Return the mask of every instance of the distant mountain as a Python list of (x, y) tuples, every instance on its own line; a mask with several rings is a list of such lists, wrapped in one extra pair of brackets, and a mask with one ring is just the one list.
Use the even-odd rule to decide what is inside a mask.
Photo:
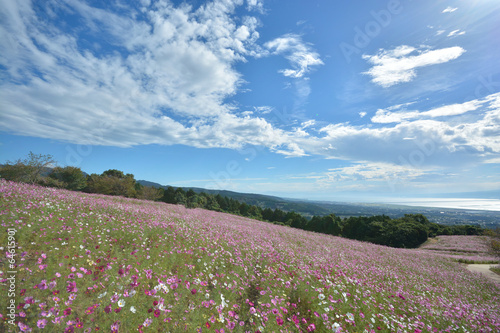
[[(263, 208), (280, 209), (284, 211), (294, 211), (305, 216), (322, 215), (327, 215), (333, 212), (331, 208), (315, 202), (310, 202), (303, 200), (287, 199), (279, 197), (252, 193), (243, 193), (224, 190), (218, 190), (193, 187), (180, 187), (185, 191), (191, 189), (197, 193), (205, 192), (206, 193), (231, 198), (250, 205), (255, 205)], [(168, 186), (144, 180), (138, 180), (137, 182), (144, 186), (151, 186), (166, 189)], [(174, 188), (178, 187), (172, 186)]]
[[(392, 218), (396, 218), (404, 216), (404, 214), (424, 214), (430, 221), (448, 225), (461, 224), (478, 224), (484, 227), (493, 228), (499, 224), (500, 218), (500, 212), (490, 211), (474, 211), (463, 209), (440, 208), (430, 207), (420, 207), (392, 204), (370, 203), (350, 203), (306, 200), (284, 198), (266, 195), (249, 193), (244, 193), (222, 190), (216, 190), (192, 187), (180, 187), (185, 191), (191, 189), (197, 193), (204, 192), (210, 194), (225, 196), (251, 205), (255, 205), (264, 208), (274, 209), (278, 208), (284, 211), (294, 211), (306, 217), (319, 216), (324, 216), (333, 213), (342, 218), (346, 218), (352, 216), (363, 216), (386, 215)], [(149, 186), (167, 188), (167, 186), (157, 183), (144, 180), (138, 180), (139, 183), (145, 186)], [(496, 192), (492, 191), (484, 194), (493, 197)]]

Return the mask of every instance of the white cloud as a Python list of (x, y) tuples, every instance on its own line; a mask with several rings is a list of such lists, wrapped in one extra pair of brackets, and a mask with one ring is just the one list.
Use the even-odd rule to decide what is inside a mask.
[(416, 76), (416, 69), (422, 67), (444, 63), (456, 59), (466, 51), (462, 48), (457, 46), (435, 50), (419, 49), (404, 45), (391, 50), (380, 50), (378, 54), (374, 55), (363, 55), (363, 59), (374, 65), (369, 70), (363, 73), (371, 76), (373, 82), (383, 87), (389, 87), (399, 83), (412, 81)]
[(463, 31), (459, 30), (461, 29), (457, 29), (452, 31), (446, 36), (449, 37), (464, 35), (467, 32)]
[(410, 105), (412, 103), (408, 103), (404, 105), (398, 105), (384, 109), (377, 110), (375, 116), (371, 118), (371, 121), (375, 123), (396, 123), (416, 119), (431, 118), (451, 116), (461, 115), (470, 111), (476, 110), (488, 100), (484, 99), (482, 100), (474, 100), (458, 104), (447, 105), (426, 111), (422, 112), (418, 111), (408, 111), (404, 108), (403, 111), (391, 112), (394, 110), (400, 110), (402, 106)]
[(274, 109), (273, 107), (269, 106), (257, 106), (259, 107), (254, 107), (254, 110), (259, 113), (263, 114), (267, 114), (271, 113)]
[(485, 160), (485, 163), (490, 164), (500, 164), (500, 157), (496, 157), (498, 158), (493, 158)]
[(439, 30), (436, 32), (436, 36), (438, 36), (446, 32), (445, 30)]
[[(233, 64), (261, 51), (256, 43), (258, 22), (248, 15), (241, 20), (234, 16), (235, 7), (244, 3), (219, 0), (209, 2), (194, 10), (188, 6), (175, 7), (170, 1), (144, 2), (145, 8), (128, 8), (131, 15), (124, 16), (102, 9), (95, 9), (83, 1), (68, 0), (66, 5), (51, 8), (53, 21), (42, 9), (48, 9), (52, 3), (34, 10), (30, 1), (20, 0), (0, 7), (4, 19), (0, 25), (1, 65), (6, 68), (0, 91), (0, 128), (10, 133), (55, 139), (74, 143), (108, 145), (126, 147), (145, 144), (183, 144), (198, 147), (240, 147), (246, 144), (255, 144), (277, 149), (286, 154), (303, 154), (293, 145), (286, 145), (288, 135), (274, 128), (262, 118), (243, 114), (239, 117), (233, 114), (233, 107), (223, 101), (238, 91), (241, 79)], [(58, 28), (71, 23), (63, 22), (66, 11), (80, 19), (81, 25), (72, 30)], [(78, 34), (98, 35), (100, 46), (83, 43)], [(272, 111), (270, 107), (255, 108), (263, 114)], [(139, 11), (143, 11), (143, 21), (133, 18)], [(260, 1), (250, 1), (249, 6), (259, 8)], [(112, 51), (103, 53), (104, 48)]]
[(420, 168), (411, 167), (400, 165), (380, 162), (376, 163), (364, 161), (345, 167), (331, 169), (325, 173), (325, 177), (319, 181), (325, 183), (335, 182), (333, 183), (352, 181), (387, 182), (397, 178), (400, 181), (407, 181), (415, 179), (429, 172), (431, 170), (424, 170)]
[[(332, 124), (318, 130), (325, 135), (316, 140), (304, 141), (304, 146), (306, 151), (346, 160), (359, 160), (400, 164), (410, 163), (414, 166), (437, 165), (458, 166), (498, 157), (500, 152), (500, 92), (480, 99), (460, 104), (445, 106), (427, 111), (402, 111), (403, 116), (399, 115), (395, 125), (391, 125), (388, 120), (381, 126), (355, 126), (348, 124)], [(455, 116), (466, 113), (470, 113), (466, 122), (461, 121), (455, 122), (451, 116)]]
[(302, 123), (301, 122), (301, 126), (303, 129), (309, 127), (313, 126), (317, 123), (316, 122), (315, 120), (309, 120), (307, 121), (306, 121)]
[(263, 1), (261, 0), (247, 0), (247, 6), (248, 10), (256, 10), (260, 12), (263, 12), (264, 10)]
[(359, 112), (359, 114), (360, 118), (364, 118), (367, 114), (367, 112)]
[[(102, 10), (95, 11), (85, 2), (69, 0), (64, 7), (53, 8), (56, 18), (71, 10), (73, 16), (80, 16), (82, 24), (69, 34), (59, 28), (67, 22), (39, 18), (28, 0), (20, 0), (0, 6), (4, 20), (0, 22), (0, 40), (2, 75), (0, 91), (0, 129), (9, 133), (46, 138), (81, 144), (90, 144), (126, 147), (149, 144), (173, 145), (180, 144), (203, 148), (221, 147), (236, 149), (249, 145), (268, 147), (271, 151), (289, 157), (316, 155), (330, 158), (400, 165), (402, 160), (415, 160), (414, 151), (424, 155), (424, 165), (463, 164), (470, 160), (495, 160), (500, 152), (500, 95), (494, 94), (471, 102), (446, 105), (421, 111), (409, 103), (396, 105), (376, 112), (370, 125), (354, 126), (348, 123), (324, 125), (316, 131), (317, 123), (309, 119), (299, 119), (291, 131), (274, 127), (263, 117), (271, 118), (272, 111), (281, 121), (288, 114), (277, 111), (270, 106), (257, 106), (246, 113), (238, 112), (227, 100), (240, 89), (241, 78), (234, 64), (256, 55), (277, 54), (285, 56), (291, 63), (290, 69), (299, 80), (295, 79), (299, 106), (310, 93), (307, 76), (311, 69), (322, 64), (318, 55), (296, 35), (285, 35), (266, 44), (266, 52), (257, 45), (257, 20), (250, 17), (240, 20), (234, 17), (235, 4), (223, 0), (207, 3), (194, 10), (187, 6), (175, 7), (169, 2), (153, 2), (143, 11), (141, 21)], [(399, 79), (387, 82), (376, 75), (414, 76), (417, 68), (454, 59), (465, 51), (456, 47), (430, 51), (407, 46), (402, 46), (366, 58), (374, 64), (372, 76), (387, 85), (403, 82)], [(80, 33), (101, 36), (99, 49), (78, 39)], [(381, 172), (383, 166), (372, 165), (371, 169), (358, 167), (357, 174), (367, 177), (374, 172)], [(455, 123), (450, 119), (462, 115), (467, 116), (467, 122)]]
[(288, 34), (275, 39), (264, 44), (264, 46), (274, 54), (280, 54), (285, 56), (292, 66), (292, 69), (284, 69), (279, 71), (285, 76), (295, 78), (300, 78), (307, 74), (311, 69), (312, 67), (322, 65), (323, 63), (319, 56), (319, 54), (311, 49), (310, 45), (304, 43), (299, 35), (292, 34)]
[(458, 8), (448, 6), (448, 7), (443, 10), (442, 13), (451, 13), (457, 10)]

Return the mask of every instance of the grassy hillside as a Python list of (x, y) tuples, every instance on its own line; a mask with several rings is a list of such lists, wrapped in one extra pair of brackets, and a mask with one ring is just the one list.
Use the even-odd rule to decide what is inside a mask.
[[(226, 214), (174, 205), (31, 186), (0, 180), (0, 243), (2, 247), (0, 292), (5, 304), (15, 303), (13, 312), (2, 305), (0, 331), (87, 332), (96, 330), (118, 332), (363, 332), (421, 332), (425, 331), (494, 332), (500, 330), (500, 286), (469, 272), (458, 263), (429, 251), (396, 249), (298, 230)], [(17, 255), (7, 259), (6, 252), (13, 248)]]

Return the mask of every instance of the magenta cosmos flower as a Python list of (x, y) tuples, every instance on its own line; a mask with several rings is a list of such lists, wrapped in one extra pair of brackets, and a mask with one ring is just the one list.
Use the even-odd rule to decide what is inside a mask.
[(76, 287), (76, 282), (69, 282), (68, 280), (67, 292), (76, 292), (79, 290)]

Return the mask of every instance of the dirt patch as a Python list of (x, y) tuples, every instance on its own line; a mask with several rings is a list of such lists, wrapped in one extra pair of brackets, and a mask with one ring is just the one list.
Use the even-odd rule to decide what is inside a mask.
[(500, 276), (491, 271), (490, 272), (490, 267), (496, 266), (497, 265), (483, 264), (469, 264), (471, 265), (467, 265), (467, 269), (472, 272), (476, 272), (481, 274), (485, 276), (491, 280), (497, 283), (500, 283)]

